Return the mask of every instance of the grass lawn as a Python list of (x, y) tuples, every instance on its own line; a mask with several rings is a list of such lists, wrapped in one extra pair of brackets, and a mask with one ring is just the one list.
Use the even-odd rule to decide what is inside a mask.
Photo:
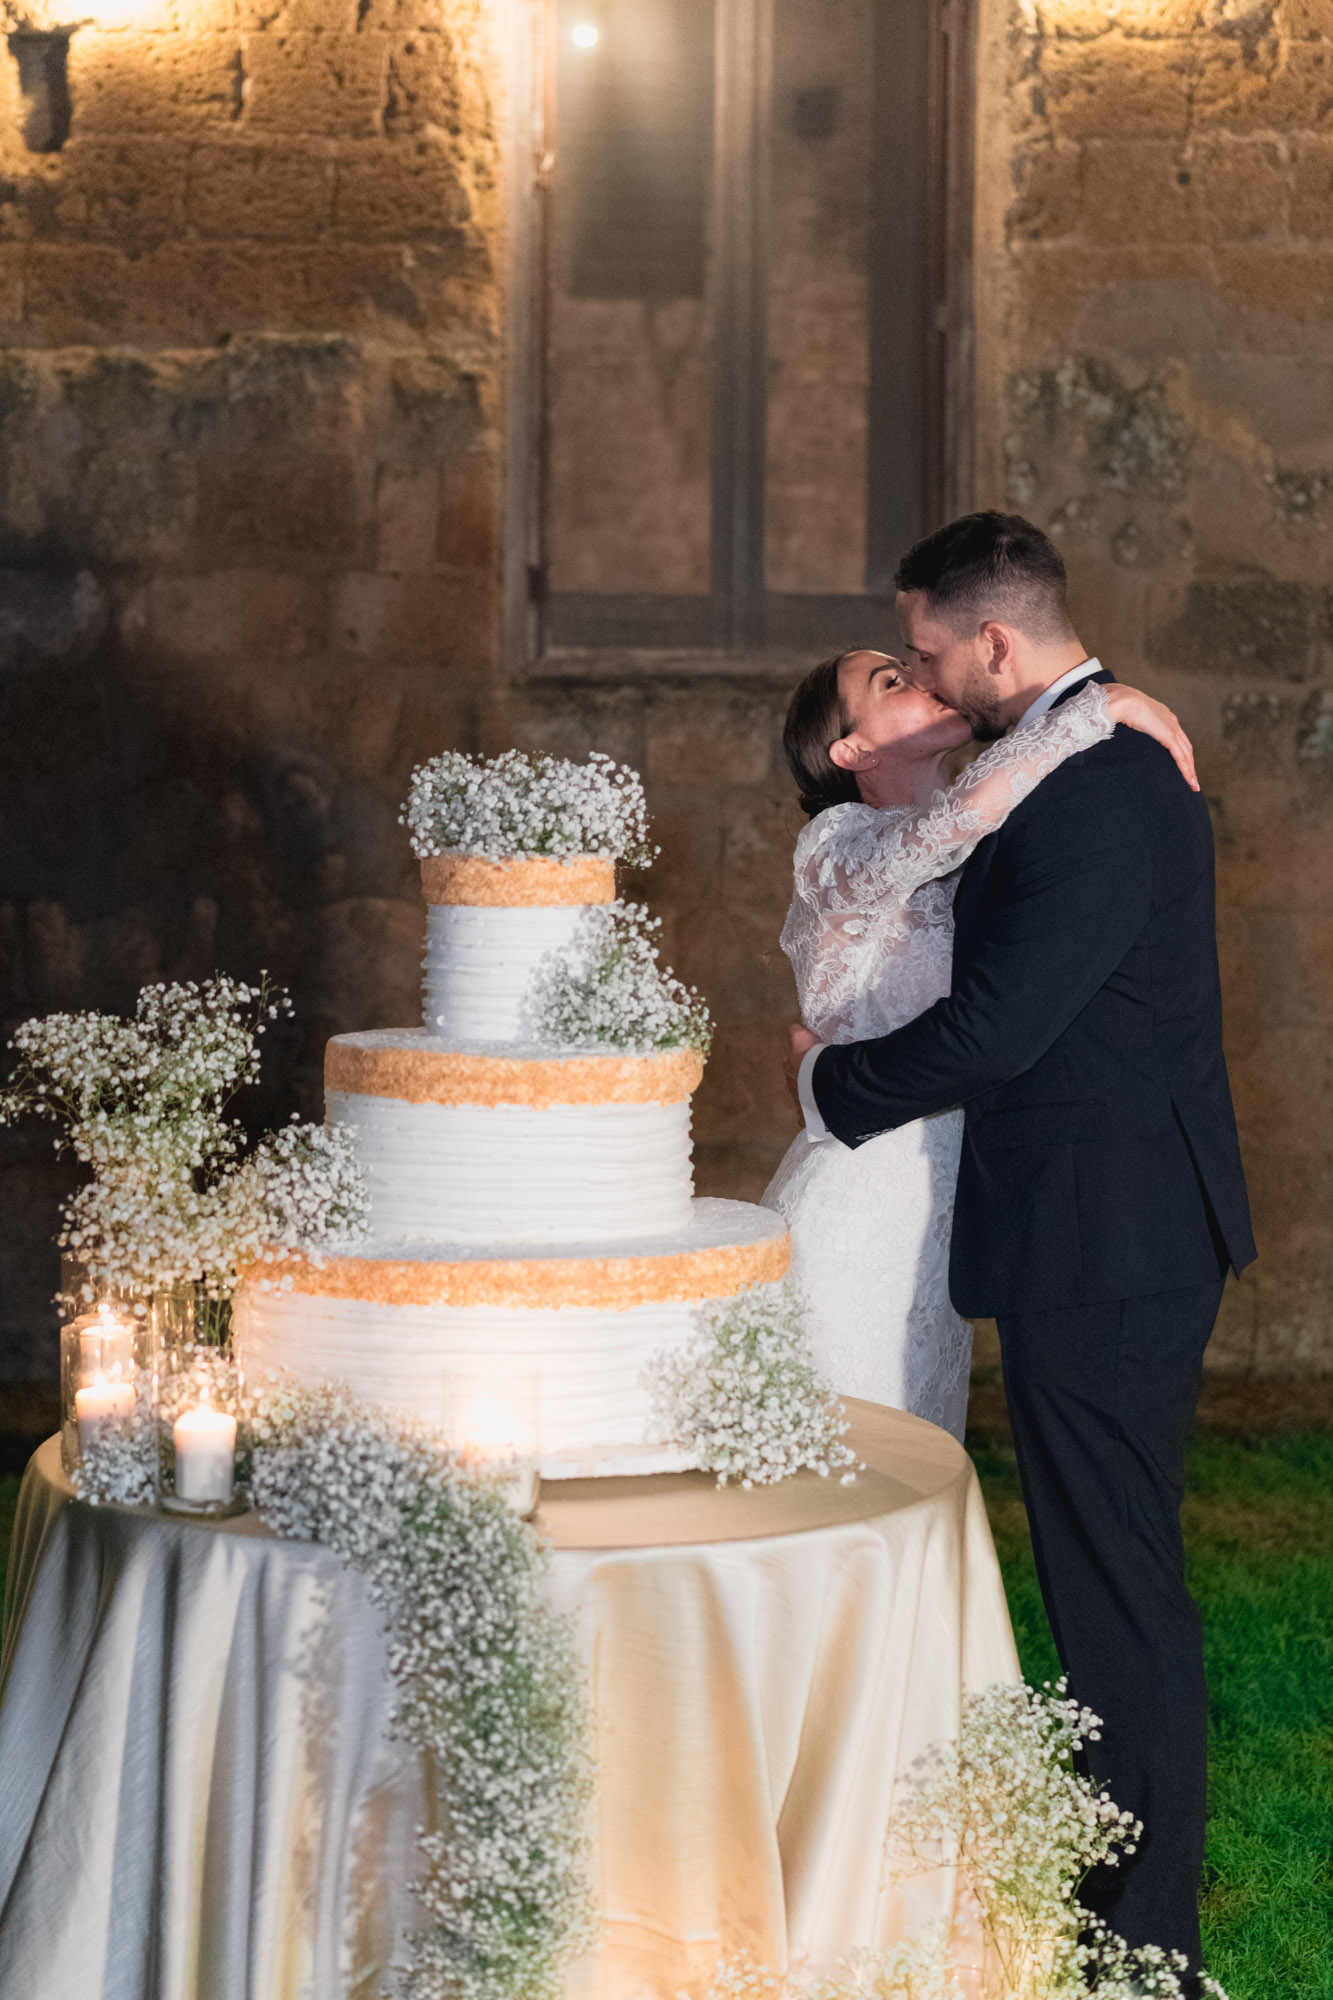
[[(1210, 1966), (1233, 2000), (1333, 2000), (1333, 1435), (1244, 1440), (1201, 1436), (1191, 1448), (1186, 1521), (1192, 1584), (1204, 1617), (1212, 1716), (1211, 1811), (1203, 1933)], [(973, 1448), (995, 1534), (1025, 1675), (1034, 1684), (1057, 1675), (1058, 1666), (1040, 1601), (1011, 1448), (989, 1441)]]
[[(1333, 1435), (1277, 1437), (1248, 1441), (1203, 1436), (1192, 1446), (1186, 1519), (1193, 1583), (1205, 1620), (1212, 1708), (1212, 1800), (1204, 1935), (1211, 1966), (1234, 2000), (1333, 2000)], [(1012, 1450), (1000, 1443), (982, 1443), (973, 1452), (987, 1499), (1026, 1677), (1035, 1684), (1059, 1672), (1036, 1585)], [(0, 1480), (0, 1563), (6, 1550), (18, 1479)]]

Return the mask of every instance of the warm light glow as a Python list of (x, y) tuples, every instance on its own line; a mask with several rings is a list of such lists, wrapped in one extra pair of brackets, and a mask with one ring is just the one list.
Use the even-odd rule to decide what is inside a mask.
[(571, 38), (575, 46), (586, 49), (596, 46), (600, 38), (598, 29), (593, 23), (579, 23), (571, 30)]

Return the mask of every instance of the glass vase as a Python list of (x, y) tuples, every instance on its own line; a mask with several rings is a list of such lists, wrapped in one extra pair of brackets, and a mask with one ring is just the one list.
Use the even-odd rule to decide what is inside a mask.
[(75, 1474), (85, 1449), (97, 1438), (118, 1432), (127, 1435), (152, 1405), (153, 1345), (150, 1316), (124, 1290), (102, 1297), (87, 1310), (65, 1320), (60, 1335), (61, 1405), (61, 1460), (67, 1476)]
[(157, 1501), (165, 1512), (217, 1518), (245, 1511), (249, 1503), (245, 1488), (237, 1484), (236, 1467), (241, 1418), (242, 1380), (228, 1343), (196, 1338), (198, 1313), (173, 1294), (172, 1303), (156, 1315), (157, 1331), (154, 1358), (154, 1411), (157, 1439)]

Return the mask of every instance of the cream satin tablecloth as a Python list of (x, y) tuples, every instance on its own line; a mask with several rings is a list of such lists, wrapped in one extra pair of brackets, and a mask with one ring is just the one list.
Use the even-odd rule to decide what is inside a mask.
[[(274, 1539), (253, 1515), (210, 1527), (72, 1499), (53, 1439), (33, 1457), (20, 1496), (7, 1593), (0, 1710), (0, 1994), (7, 2000), (373, 2000), (412, 1926), (413, 1831), (430, 1809), (421, 1765), (384, 1734), (392, 1699), (378, 1623), (359, 1576), (322, 1548)], [(886, 1893), (880, 1868), (895, 1779), (930, 1742), (955, 1730), (962, 1693), (1018, 1674), (1012, 1636), (980, 1494), (967, 1457), (948, 1435), (903, 1414), (851, 1403), (855, 1443), (870, 1470), (849, 1489), (805, 1478), (762, 1492), (717, 1491), (703, 1476), (546, 1489), (542, 1520), (553, 1540), (552, 1596), (575, 1614), (592, 1681), (598, 1767), (596, 1870), (604, 1941), (570, 1980), (575, 2000), (658, 2000), (705, 1991), (722, 1941), (774, 1965), (821, 1969), (853, 1945), (890, 1942), (948, 1905), (953, 1884), (940, 1873)]]

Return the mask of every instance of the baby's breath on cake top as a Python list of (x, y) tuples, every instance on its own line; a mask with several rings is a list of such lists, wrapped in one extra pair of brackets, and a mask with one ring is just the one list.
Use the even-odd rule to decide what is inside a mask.
[(527, 999), (540, 1044), (568, 1048), (600, 1046), (637, 1054), (689, 1046), (706, 1055), (712, 1033), (711, 1016), (702, 998), (659, 964), (652, 936), (661, 926), (643, 906), (619, 901), (587, 908), (570, 943), (546, 955), (533, 978)]
[(498, 862), (514, 859), (591, 857), (649, 867), (657, 851), (648, 841), (646, 804), (639, 774), (598, 752), (583, 763), (509, 749), (492, 760), (449, 751), (415, 768), (401, 820), (408, 828), (414, 853), (421, 860), (446, 851)]

